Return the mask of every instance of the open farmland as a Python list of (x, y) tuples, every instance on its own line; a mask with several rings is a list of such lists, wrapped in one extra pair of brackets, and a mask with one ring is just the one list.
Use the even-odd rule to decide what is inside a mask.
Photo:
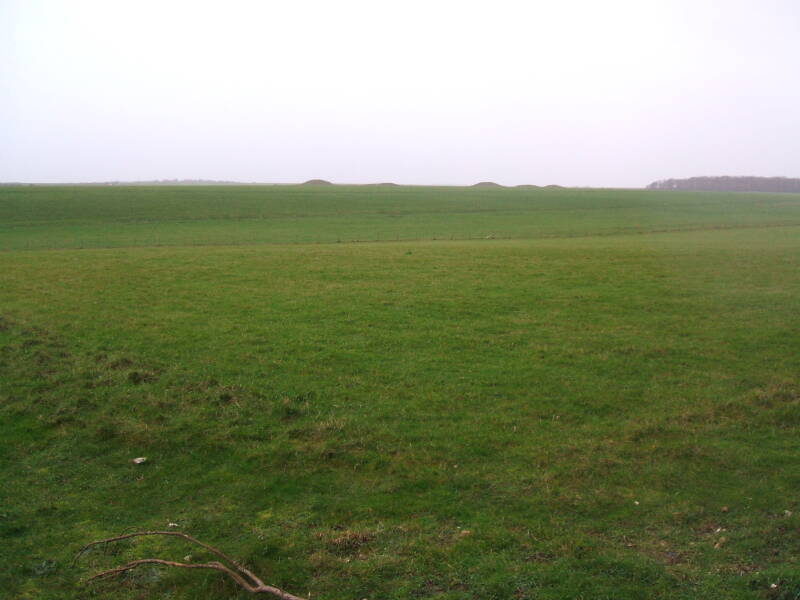
[(85, 543), (129, 530), (166, 529), (169, 522), (243, 560), (270, 583), (312, 599), (800, 598), (800, 195), (366, 186), (118, 187), (0, 187), (0, 587), (11, 598), (248, 598), (216, 573), (141, 569), (122, 579), (81, 587), (89, 575), (141, 556), (207, 558), (176, 540), (143, 540), (89, 553), (72, 567), (72, 556)]
[(119, 186), (0, 187), (0, 250), (128, 247), (137, 246), (281, 244), (290, 243), (329, 243), (359, 241), (410, 241), (444, 239), (567, 237), (703, 229), (800, 225), (799, 195), (777, 194), (670, 193), (662, 194), (639, 190), (599, 190), (378, 186)]

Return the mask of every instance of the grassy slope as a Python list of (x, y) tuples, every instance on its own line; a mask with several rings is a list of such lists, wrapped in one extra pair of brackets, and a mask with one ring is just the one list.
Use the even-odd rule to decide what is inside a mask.
[[(143, 571), (117, 591), (100, 585), (92, 593), (75, 586), (80, 576), (133, 556), (157, 552), (180, 558), (187, 552), (167, 542), (140, 543), (118, 555), (92, 554), (70, 571), (71, 552), (88, 540), (133, 528), (162, 528), (170, 521), (246, 560), (270, 581), (315, 598), (795, 598), (800, 592), (800, 470), (796, 442), (800, 420), (800, 305), (800, 238), (795, 226), (660, 234), (510, 241), (176, 248), (144, 248), (0, 253), (0, 467), (5, 484), (0, 491), (0, 586), (16, 598), (235, 597), (234, 588), (211, 575)], [(689, 197), (669, 194), (688, 225), (724, 222), (739, 213), (749, 224), (764, 209), (761, 199), (732, 197), (736, 210), (693, 207)], [(800, 203), (781, 195), (763, 222), (800, 218)], [(567, 212), (551, 231), (574, 228)], [(142, 454), (150, 461), (138, 468), (127, 461)], [(663, 211), (657, 207), (650, 221), (663, 223)], [(613, 197), (597, 191), (599, 205)]]

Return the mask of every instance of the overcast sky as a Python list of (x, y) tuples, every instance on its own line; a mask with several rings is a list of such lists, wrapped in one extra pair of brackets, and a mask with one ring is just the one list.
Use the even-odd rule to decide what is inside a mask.
[(800, 176), (800, 2), (796, 0), (696, 0), (360, 1), (0, 0), (0, 181), (59, 182), (193, 178), (290, 183), (316, 177), (342, 182), (470, 184), (477, 181), (598, 186), (642, 186), (656, 179), (707, 174)]

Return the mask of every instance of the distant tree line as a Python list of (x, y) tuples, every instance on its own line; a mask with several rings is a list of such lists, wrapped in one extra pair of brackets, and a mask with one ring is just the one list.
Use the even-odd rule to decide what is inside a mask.
[(777, 192), (800, 193), (800, 178), (743, 176), (703, 176), (683, 179), (667, 179), (654, 182), (647, 186), (647, 189), (660, 190), (705, 191), (748, 192)]

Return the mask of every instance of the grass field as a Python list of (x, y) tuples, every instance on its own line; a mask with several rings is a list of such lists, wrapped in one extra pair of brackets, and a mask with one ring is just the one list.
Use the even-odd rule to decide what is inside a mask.
[(90, 553), (72, 567), (72, 556), (84, 543), (132, 529), (165, 529), (169, 522), (243, 560), (269, 582), (312, 599), (799, 599), (800, 583), (800, 196), (620, 191), (375, 187), (0, 187), (0, 596), (12, 598), (198, 599), (250, 597), (216, 574), (148, 569), (86, 588), (80, 582), (91, 574), (141, 556), (205, 561), (206, 556), (173, 540), (144, 540)]
[(0, 189), (0, 250), (90, 248), (174, 245), (242, 245), (272, 243), (312, 243), (485, 238), (534, 238), (639, 233), (704, 229), (800, 225), (799, 195), (769, 194), (657, 193), (639, 190), (592, 190), (378, 186), (257, 186), (55, 187), (36, 186)]

